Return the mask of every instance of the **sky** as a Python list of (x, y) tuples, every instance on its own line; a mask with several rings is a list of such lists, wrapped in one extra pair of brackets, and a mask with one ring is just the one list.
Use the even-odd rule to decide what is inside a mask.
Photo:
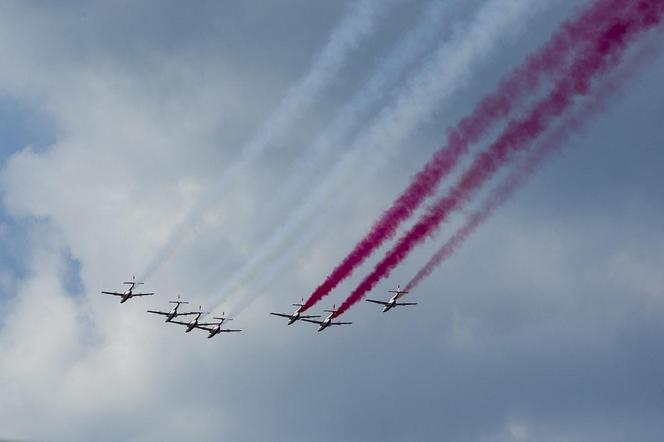
[[(360, 303), (342, 317), (354, 324), (317, 333), (314, 325), (299, 322), (290, 326), (269, 312), (289, 312), (326, 277), (444, 141), (446, 132), (512, 69), (544, 43), (560, 22), (589, 1), (481, 0), (205, 1), (184, 3), (173, 0), (37, 2), (8, 0), (0, 3), (0, 277), (0, 440), (41, 441), (287, 440), (545, 442), (660, 440), (664, 430), (664, 357), (659, 347), (664, 334), (664, 199), (664, 127), (662, 28), (636, 45), (649, 53), (601, 112), (575, 134), (431, 276), (407, 296), (419, 305), (382, 313), (376, 304)], [(145, 310), (166, 308), (177, 295), (216, 315), (226, 311), (243, 332), (206, 339), (204, 331), (188, 333)], [(409, 280), (482, 199), (483, 192), (370, 293), (375, 300)], [(340, 303), (385, 252), (386, 246), (312, 310), (313, 315)], [(145, 279), (144, 289), (157, 294), (120, 303), (100, 290), (117, 291), (132, 274)]]

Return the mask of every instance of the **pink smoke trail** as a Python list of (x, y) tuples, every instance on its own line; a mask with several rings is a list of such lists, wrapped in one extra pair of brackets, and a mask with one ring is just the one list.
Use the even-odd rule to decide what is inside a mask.
[(543, 99), (539, 101), (525, 119), (511, 121), (501, 136), (485, 151), (479, 154), (471, 166), (447, 195), (435, 202), (418, 222), (409, 230), (374, 268), (372, 272), (362, 281), (337, 310), (335, 317), (341, 315), (357, 302), (408, 255), (414, 247), (433, 234), (450, 213), (467, 201), (496, 170), (511, 158), (511, 154), (527, 148), (531, 142), (548, 129), (551, 123), (573, 105), (575, 97), (588, 95), (591, 91), (592, 81), (619, 62), (626, 48), (638, 35), (660, 23), (664, 7), (664, 0), (642, 0), (631, 9), (616, 15), (614, 20), (608, 23), (594, 45), (579, 54), (570, 69), (570, 77), (559, 80), (553, 90)]
[(504, 118), (527, 96), (537, 90), (542, 79), (547, 76), (557, 78), (565, 74), (569, 58), (592, 43), (608, 22), (626, 11), (634, 3), (627, 0), (597, 0), (575, 19), (565, 22), (542, 49), (527, 58), (526, 62), (502, 80), (497, 90), (480, 102), (469, 116), (463, 119), (448, 132), (446, 145), (440, 149), (421, 171), (412, 178), (408, 187), (383, 214), (372, 227), (368, 233), (314, 291), (304, 304), (303, 311), (308, 309), (329, 293), (361, 264), (385, 241), (394, 236), (399, 225), (411, 215), (436, 188), (440, 182), (456, 165), (461, 157), (468, 152), (469, 145), (476, 142), (496, 124)]
[(523, 186), (545, 159), (555, 152), (573, 134), (583, 130), (588, 122), (604, 108), (607, 99), (621, 92), (621, 88), (647, 60), (656, 48), (648, 47), (612, 78), (602, 82), (594, 96), (579, 109), (575, 110), (573, 115), (569, 117), (546, 137), (528, 157), (492, 192), (480, 209), (468, 216), (465, 222), (436, 252), (430, 259), (410, 280), (405, 286), (404, 291), (412, 291), (439, 266), (454, 254), (458, 247), (464, 243), (475, 231), (478, 227), (490, 217), (496, 209), (513, 196), (514, 192), (519, 188)]

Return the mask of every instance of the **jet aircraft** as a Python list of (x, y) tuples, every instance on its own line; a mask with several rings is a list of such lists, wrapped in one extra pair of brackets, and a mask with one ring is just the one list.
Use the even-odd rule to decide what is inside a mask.
[(144, 284), (141, 282), (135, 282), (135, 276), (132, 276), (132, 282), (123, 282), (123, 284), (131, 286), (124, 292), (115, 292), (103, 291), (100, 293), (121, 297), (120, 303), (123, 303), (130, 299), (134, 297), (143, 296), (150, 296), (155, 294), (153, 293), (134, 293), (133, 291), (136, 286)]
[(218, 334), (222, 333), (235, 332), (240, 332), (243, 330), (233, 329), (221, 329), (222, 325), (224, 322), (233, 320), (230, 318), (225, 318), (223, 312), (221, 317), (213, 317), (219, 322), (211, 323), (200, 323), (195, 327), (209, 332), (208, 338), (211, 338)]
[(168, 302), (175, 305), (172, 310), (168, 312), (149, 310), (146, 312), (150, 313), (166, 316), (165, 322), (171, 322), (177, 317), (181, 316), (194, 315), (198, 314), (198, 312), (179, 312), (178, 309), (180, 305), (184, 304), (188, 304), (188, 302), (180, 301), (180, 297), (179, 295), (177, 301), (170, 301)]
[(208, 313), (202, 311), (202, 307), (199, 306), (199, 311), (193, 313), (197, 316), (189, 322), (184, 322), (175, 320), (171, 320), (170, 322), (176, 324), (178, 324), (186, 326), (185, 333), (188, 333), (198, 327), (201, 316)]
[(288, 326), (299, 320), (304, 319), (316, 318), (320, 318), (320, 315), (302, 315), (301, 313), (304, 301), (302, 298), (302, 303), (292, 305), (299, 307), (291, 315), (279, 313), (273, 313), (275, 312), (270, 313), (271, 315), (288, 318), (289, 319)]
[(349, 325), (353, 322), (333, 322), (334, 316), (337, 311), (334, 305), (332, 310), (323, 310), (326, 312), (331, 313), (323, 320), (316, 320), (303, 318), (302, 320), (308, 322), (320, 325), (318, 332), (322, 331), (330, 326), (335, 325)]
[(396, 306), (404, 306), (417, 305), (417, 303), (407, 302), (397, 302), (398, 299), (410, 292), (406, 291), (402, 291), (398, 284), (397, 290), (393, 291), (388, 291), (388, 293), (395, 293), (387, 302), (383, 301), (369, 299), (365, 300), (372, 303), (384, 305), (383, 312), (386, 312)]

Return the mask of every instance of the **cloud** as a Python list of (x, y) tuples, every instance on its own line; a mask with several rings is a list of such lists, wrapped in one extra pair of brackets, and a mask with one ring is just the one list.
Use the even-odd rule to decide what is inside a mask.
[[(8, 61), (0, 72), (1, 93), (44, 116), (53, 130), (52, 145), (21, 149), (3, 160), (0, 178), (9, 236), (24, 229), (25, 272), (12, 274), (11, 296), (3, 300), (0, 327), (1, 437), (20, 440), (171, 440), (175, 439), (302, 440), (512, 440), (524, 427), (532, 440), (659, 440), (662, 430), (660, 374), (664, 363), (657, 350), (662, 337), (662, 304), (661, 183), (661, 59), (629, 90), (625, 102), (576, 141), (458, 252), (457, 256), (412, 294), (418, 308), (392, 316), (358, 306), (352, 313), (353, 327), (317, 334), (303, 323), (289, 327), (266, 316), (301, 296), (344, 253), (438, 143), (442, 129), (471, 106), (484, 89), (541, 40), (573, 6), (561, 5), (549, 15), (524, 24), (527, 35), (514, 43), (442, 113), (423, 126), (411, 147), (400, 152), (360, 195), (351, 187), (331, 213), (327, 233), (274, 280), (266, 295), (247, 308), (234, 324), (246, 332), (208, 340), (146, 315), (146, 308), (161, 307), (179, 292), (196, 304), (210, 305), (221, 296), (210, 285), (194, 297), (187, 289), (211, 260), (228, 260), (222, 274), (255, 249), (254, 238), (241, 240), (229, 234), (265, 215), (261, 208), (289, 155), (264, 158), (246, 172), (258, 182), (230, 189), (206, 215), (204, 237), (190, 237), (182, 251), (147, 288), (159, 295), (122, 304), (98, 291), (118, 288), (120, 282), (142, 267), (191, 202), (237, 154), (237, 147), (277, 104), (287, 85), (300, 76), (348, 4), (300, 2), (278, 5), (229, 2), (226, 9), (207, 3), (185, 8), (178, 2), (134, 5), (80, 2), (37, 8), (26, 2), (7, 4), (0, 17), (0, 55)], [(361, 49), (353, 68), (363, 73), (416, 18), (417, 8), (403, 6), (387, 18), (373, 42)], [(312, 132), (330, 118), (341, 95), (357, 86), (349, 72), (344, 87), (324, 97), (305, 118)], [(407, 263), (396, 278), (411, 274), (432, 250), (427, 249)], [(82, 293), (69, 293), (71, 277), (81, 280)], [(292, 140), (307, 139), (306, 128), (298, 129)]]

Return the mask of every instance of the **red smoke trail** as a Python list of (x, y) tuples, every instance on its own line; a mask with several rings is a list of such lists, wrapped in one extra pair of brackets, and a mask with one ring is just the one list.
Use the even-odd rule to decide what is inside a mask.
[(571, 107), (576, 96), (588, 95), (593, 80), (619, 61), (629, 43), (641, 33), (653, 27), (659, 23), (664, 12), (664, 0), (643, 0), (634, 3), (634, 7), (627, 11), (617, 15), (615, 19), (607, 24), (593, 46), (581, 53), (572, 65), (570, 71), (570, 77), (559, 80), (553, 90), (543, 99), (539, 101), (525, 119), (511, 121), (500, 137), (485, 151), (479, 154), (469, 169), (463, 175), (448, 195), (438, 200), (413, 227), (395, 245), (341, 305), (335, 316), (339, 316), (357, 302), (410, 253), (415, 246), (433, 234), (451, 211), (457, 208), (470, 198), (473, 194), (514, 153), (524, 149), (549, 127), (555, 118)]
[(458, 229), (450, 239), (442, 245), (432, 257), (413, 277), (405, 286), (404, 291), (411, 291), (433, 272), (436, 268), (453, 255), (457, 248), (501, 205), (512, 196), (517, 189), (523, 186), (525, 182), (545, 159), (559, 148), (572, 133), (582, 130), (590, 119), (603, 109), (606, 100), (611, 96), (616, 94), (622, 86), (647, 59), (654, 49), (649, 47), (646, 52), (641, 53), (624, 69), (613, 78), (603, 82), (590, 101), (585, 103), (580, 109), (574, 111), (574, 115), (569, 117), (545, 138), (529, 156), (491, 193), (479, 210), (468, 216), (464, 225)]
[(330, 292), (386, 240), (393, 237), (399, 225), (411, 215), (435, 190), (442, 179), (449, 173), (468, 150), (469, 145), (476, 142), (496, 124), (509, 115), (513, 108), (521, 102), (523, 98), (536, 91), (543, 77), (548, 76), (556, 78), (564, 74), (570, 58), (575, 53), (584, 50), (605, 28), (606, 24), (634, 5), (632, 0), (597, 0), (574, 20), (565, 22), (542, 49), (529, 57), (524, 64), (502, 80), (497, 90), (480, 102), (469, 116), (461, 120), (455, 127), (448, 131), (447, 142), (418, 174), (414, 176), (406, 189), (372, 227), (369, 232), (315, 290), (305, 302), (302, 312), (308, 309)]

